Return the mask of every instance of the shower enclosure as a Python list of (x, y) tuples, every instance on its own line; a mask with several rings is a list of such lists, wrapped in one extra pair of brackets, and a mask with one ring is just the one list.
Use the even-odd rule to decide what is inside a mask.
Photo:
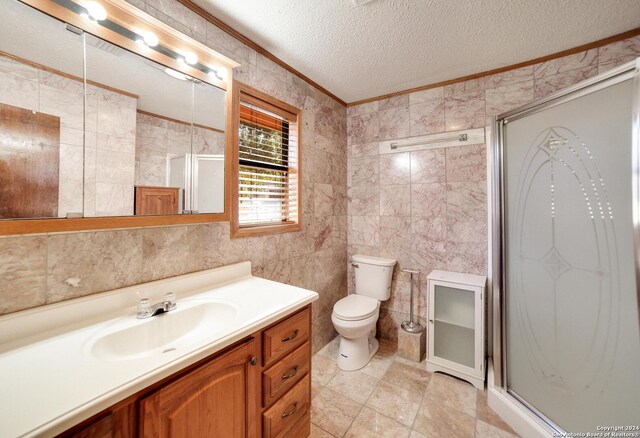
[(639, 306), (640, 300), (638, 250), (640, 243), (639, 205), (640, 59), (524, 107), (501, 115), (496, 119), (491, 159), (493, 179), (493, 228), (494, 366), (496, 385), (517, 405), (533, 413), (553, 431), (572, 433), (605, 431), (607, 427), (627, 427), (632, 434), (640, 424), (640, 337)]

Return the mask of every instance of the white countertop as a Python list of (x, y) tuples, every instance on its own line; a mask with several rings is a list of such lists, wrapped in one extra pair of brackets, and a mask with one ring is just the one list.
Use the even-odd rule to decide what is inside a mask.
[[(251, 276), (251, 267), (249, 261), (238, 264), (144, 284), (37, 308), (0, 317), (0, 436), (53, 436), (127, 397), (197, 361), (212, 354), (316, 300), (319, 296), (315, 292)], [(195, 343), (184, 342), (174, 351), (124, 359), (101, 359), (92, 354), (92, 343), (114, 328), (147, 323), (154, 318), (169, 318), (176, 312), (211, 300), (232, 306), (237, 312), (234, 319), (212, 334), (203, 336)], [(176, 292), (178, 308), (173, 312), (143, 320), (135, 319), (136, 305), (140, 298), (147, 297), (156, 302), (168, 291)]]

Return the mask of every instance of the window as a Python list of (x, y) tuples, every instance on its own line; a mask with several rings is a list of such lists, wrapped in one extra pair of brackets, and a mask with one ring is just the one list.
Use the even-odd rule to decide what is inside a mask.
[(242, 84), (236, 84), (238, 96), (234, 110), (237, 120), (238, 137), (237, 162), (237, 192), (234, 196), (235, 200), (232, 235), (236, 236), (265, 234), (289, 231), (296, 231), (300, 229), (300, 165), (299, 128), (300, 110)]

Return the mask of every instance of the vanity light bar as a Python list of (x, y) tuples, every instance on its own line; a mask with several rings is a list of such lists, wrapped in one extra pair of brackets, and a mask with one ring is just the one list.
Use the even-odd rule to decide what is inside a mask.
[[(89, 4), (85, 7), (71, 0), (51, 0), (56, 4), (78, 15), (92, 17), (97, 24), (110, 30), (132, 41), (139, 43), (144, 43), (148, 48), (180, 62), (183, 62), (205, 74), (210, 74), (222, 81), (226, 72), (221, 73), (225, 68), (214, 69), (199, 62), (196, 54), (192, 52), (186, 52), (180, 53), (162, 45), (158, 40), (157, 36), (151, 32), (142, 32), (138, 33), (127, 28), (111, 20), (104, 14), (98, 14), (98, 17), (94, 17), (89, 9), (95, 9), (97, 12), (97, 7), (89, 7)], [(92, 2), (94, 4), (101, 7), (98, 3)]]

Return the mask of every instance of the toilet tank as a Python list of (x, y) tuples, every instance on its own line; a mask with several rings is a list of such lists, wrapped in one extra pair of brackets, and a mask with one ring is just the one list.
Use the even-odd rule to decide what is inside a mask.
[(389, 299), (393, 272), (396, 261), (392, 259), (360, 255), (351, 256), (354, 267), (355, 277), (355, 293), (373, 298), (382, 301)]

